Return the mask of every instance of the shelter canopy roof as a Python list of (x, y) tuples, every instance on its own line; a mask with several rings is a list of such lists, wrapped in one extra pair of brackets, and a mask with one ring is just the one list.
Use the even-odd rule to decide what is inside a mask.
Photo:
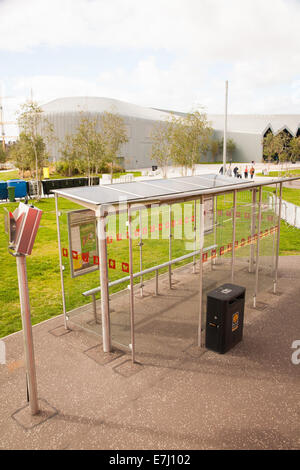
[(237, 180), (236, 178), (213, 174), (205, 174), (200, 176), (179, 177), (167, 179), (163, 179), (147, 180), (135, 182), (70, 188), (53, 190), (53, 192), (61, 196), (88, 207), (104, 205), (112, 205), (119, 204), (122, 200), (130, 202), (141, 202), (147, 199), (151, 200), (175, 196), (194, 194), (199, 195), (204, 194), (211, 190), (219, 192), (230, 187), (241, 186), (252, 186), (250, 181), (242, 180)]

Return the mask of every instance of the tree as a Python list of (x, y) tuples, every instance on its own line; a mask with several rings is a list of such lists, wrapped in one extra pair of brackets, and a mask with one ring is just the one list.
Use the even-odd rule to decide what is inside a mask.
[(196, 164), (200, 162), (202, 157), (207, 154), (210, 147), (212, 129), (209, 125), (205, 114), (197, 111), (188, 113), (185, 117), (179, 117), (173, 116), (172, 123), (173, 127), (172, 134), (172, 138), (171, 153), (173, 162), (183, 168), (185, 175), (189, 167), (194, 174)]
[[(40, 186), (39, 182), (41, 178), (42, 168), (48, 161), (48, 156), (46, 148), (46, 144), (50, 144), (53, 140), (53, 129), (49, 122), (43, 117), (43, 112), (36, 102), (32, 101), (28, 101), (22, 105), (18, 115), (18, 124), (21, 131), (20, 136), (20, 141), (13, 153), (21, 166), (24, 167), (21, 162), (22, 158), (26, 158), (26, 165), (28, 165), (31, 172), (35, 169), (38, 191), (37, 196), (40, 197)], [(25, 153), (26, 157), (21, 153)]]
[(210, 145), (210, 150), (212, 155), (213, 161), (216, 161), (218, 156), (220, 152), (220, 142), (218, 140), (212, 139)]
[(290, 157), (292, 162), (295, 162), (300, 159), (300, 136), (298, 137), (293, 137), (290, 141)]
[(31, 177), (34, 171), (36, 165), (35, 158), (37, 158), (38, 166), (39, 168), (41, 165), (41, 160), (44, 164), (45, 160), (44, 156), (45, 152), (45, 144), (42, 137), (38, 136), (35, 141), (35, 154), (33, 154), (32, 140), (25, 132), (21, 132), (19, 138), (14, 145), (10, 148), (9, 153), (9, 158), (21, 172), (22, 178), (25, 171), (29, 170)]
[(166, 122), (158, 122), (153, 128), (151, 134), (152, 143), (151, 154), (151, 159), (155, 161), (162, 169), (164, 179), (167, 178), (167, 171), (169, 163), (172, 161), (171, 151), (173, 128), (171, 120)]
[[(74, 140), (72, 135), (66, 134), (64, 140), (60, 145), (59, 147), (59, 151), (62, 156), (62, 161), (59, 163), (66, 163), (66, 165), (65, 170), (69, 177), (73, 176), (75, 167), (75, 163), (77, 156), (76, 148), (75, 148), (74, 144)], [(58, 169), (58, 164), (57, 167)]]
[(5, 151), (3, 149), (1, 143), (0, 146), (1, 144), (0, 149), (0, 163), (5, 163), (6, 161), (7, 156)]
[[(231, 139), (226, 140), (226, 150), (227, 160), (232, 161), (233, 155), (236, 149), (236, 145), (233, 139), (229, 138)], [(221, 141), (219, 141), (219, 149), (220, 153), (223, 153), (224, 139), (223, 137)]]
[(285, 132), (281, 132), (276, 136), (278, 140), (278, 150), (277, 152), (279, 160), (282, 165), (282, 167), (284, 163), (288, 163), (290, 159), (291, 150), (290, 147), (290, 142), (291, 138)]
[(269, 133), (264, 137), (263, 142), (263, 154), (267, 159), (268, 163), (270, 164), (273, 159), (277, 156), (280, 151), (281, 145), (279, 135), (275, 136), (271, 133)]
[(97, 118), (91, 119), (90, 115), (82, 114), (82, 116), (76, 133), (71, 137), (67, 137), (62, 152), (70, 161), (76, 158), (84, 160), (86, 165), (89, 184), (91, 180), (91, 175), (93, 168), (97, 172), (98, 167), (105, 157), (103, 135), (100, 129), (100, 124)]
[(112, 182), (114, 166), (118, 164), (119, 154), (121, 146), (127, 142), (128, 142), (127, 132), (124, 119), (119, 114), (106, 111), (100, 117), (101, 134), (104, 150), (104, 159), (110, 166), (111, 178), (111, 182)]

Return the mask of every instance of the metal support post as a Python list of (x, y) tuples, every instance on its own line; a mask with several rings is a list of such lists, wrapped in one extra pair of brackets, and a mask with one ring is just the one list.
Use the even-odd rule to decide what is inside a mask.
[[(173, 260), (172, 259), (172, 207), (173, 206), (169, 205), (169, 261)], [(169, 287), (171, 290), (172, 286), (172, 268), (170, 263), (169, 268)]]
[(261, 219), (262, 199), (262, 187), (260, 187), (259, 190), (259, 206), (258, 217), (257, 238), (256, 257), (256, 261), (255, 282), (255, 287), (253, 299), (253, 307), (256, 308), (256, 301), (258, 290), (259, 270), (259, 257), (260, 239)]
[(203, 255), (204, 233), (204, 215), (203, 198), (201, 195), (200, 200), (200, 209), (199, 224), (200, 246), (200, 252), (199, 275), (199, 307), (198, 330), (198, 346), (202, 348), (202, 307), (203, 291), (202, 293), (203, 287)]
[(99, 321), (97, 317), (96, 302), (96, 294), (94, 294), (96, 293), (92, 294), (93, 310), (93, 313), (96, 325), (97, 324), (99, 323)]
[[(197, 226), (196, 221), (196, 199), (194, 202), (194, 251), (196, 251), (196, 230)], [(193, 274), (197, 273), (196, 272), (196, 256), (194, 256), (193, 259)]]
[(256, 227), (256, 189), (255, 187), (252, 191), (252, 196), (251, 217), (251, 239), (250, 252), (249, 271), (251, 274), (254, 270), (254, 261), (255, 251), (253, 242), (252, 242)]
[(30, 410), (32, 415), (35, 415), (39, 413), (37, 390), (36, 370), (35, 366), (34, 349), (33, 340), (31, 319), (27, 277), (26, 260), (26, 256), (21, 254), (17, 254), (16, 258), (18, 277), (20, 302), (21, 308), (21, 313), (23, 330), (24, 346), (26, 365), (27, 382)]
[(228, 98), (228, 82), (226, 79), (225, 86), (225, 104), (224, 123), (224, 129), (223, 148), (223, 175), (227, 174), (226, 173), (226, 168), (227, 148), (227, 118)]
[(102, 326), (103, 346), (103, 352), (111, 352), (111, 340), (110, 325), (109, 302), (108, 274), (107, 257), (107, 251), (106, 228), (106, 216), (101, 213), (99, 217), (97, 214), (97, 231), (99, 252), (100, 270), (101, 301)]
[[(141, 210), (139, 210), (139, 217), (140, 235), (140, 241), (139, 245), (140, 251), (140, 270), (141, 272), (143, 267), (142, 256), (143, 249), (142, 232), (142, 221)], [(140, 296), (143, 297), (143, 277), (141, 274), (140, 281)]]
[(235, 250), (236, 230), (236, 217), (237, 197), (237, 192), (235, 189), (233, 192), (233, 223), (232, 242), (232, 251), (231, 270), (231, 280), (233, 283), (234, 279), (235, 257)]
[(130, 283), (130, 308), (131, 330), (131, 343), (132, 359), (132, 363), (136, 362), (135, 361), (135, 342), (134, 319), (134, 293), (133, 270), (133, 261), (132, 238), (132, 224), (131, 207), (129, 204), (128, 209), (128, 219), (129, 223), (128, 227), (129, 237), (129, 261)]
[(280, 186), (279, 193), (279, 201), (278, 220), (277, 240), (276, 252), (275, 267), (274, 284), (273, 289), (274, 287), (274, 294), (276, 294), (277, 285), (278, 277), (278, 270), (279, 256), (280, 236), (281, 215), (282, 205), (282, 183), (280, 183), (279, 188)]
[(55, 194), (55, 198), (56, 218), (57, 225), (58, 243), (59, 252), (60, 272), (61, 285), (62, 293), (62, 301), (63, 307), (64, 323), (65, 329), (68, 329), (67, 322), (66, 307), (65, 296), (64, 279), (63, 274), (62, 253), (61, 241), (60, 230), (59, 216), (60, 216), (58, 209), (58, 196), (59, 195)]
[[(274, 229), (272, 238), (273, 240), (272, 260), (272, 271), (273, 277), (274, 279), (275, 275), (275, 271), (276, 255), (276, 232)], [(272, 208), (273, 214), (275, 214), (273, 221), (275, 220), (276, 222), (277, 212), (277, 208), (278, 188), (278, 184), (276, 184), (275, 189), (275, 198), (272, 198)], [(273, 285), (274, 283), (275, 285), (275, 280), (273, 279)], [(274, 288), (274, 294), (275, 292), (276, 288), (275, 290)], [(273, 225), (274, 227), (274, 222)]]
[[(217, 245), (217, 196), (213, 196), (214, 200), (213, 209), (214, 214), (213, 212), (214, 218), (213, 218), (214, 236), (214, 245)], [(216, 264), (216, 260), (217, 259), (213, 258), (212, 266)]]
[(159, 295), (158, 286), (158, 270), (156, 270), (155, 273), (155, 296), (158, 296)]

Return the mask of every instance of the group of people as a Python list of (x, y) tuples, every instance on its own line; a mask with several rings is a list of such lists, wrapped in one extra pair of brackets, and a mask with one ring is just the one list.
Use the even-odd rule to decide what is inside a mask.
[[(240, 166), (236, 166), (232, 169), (231, 165), (230, 163), (228, 167), (225, 174), (228, 176), (232, 177), (233, 176), (237, 178), (242, 178), (243, 173), (244, 174), (244, 178), (248, 180), (248, 176), (252, 179), (253, 179), (255, 171), (255, 169), (253, 163), (252, 163), (251, 167), (247, 165), (244, 168), (244, 169)], [(219, 171), (220, 174), (224, 174), (224, 170), (223, 166), (222, 166)]]

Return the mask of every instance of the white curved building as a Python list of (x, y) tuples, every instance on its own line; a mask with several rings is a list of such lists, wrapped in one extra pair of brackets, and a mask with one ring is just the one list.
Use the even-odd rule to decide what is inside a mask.
[[(151, 166), (156, 163), (150, 159), (151, 147), (152, 143), (151, 138), (151, 132), (154, 125), (157, 121), (165, 121), (170, 115), (169, 113), (128, 103), (114, 99), (95, 97), (70, 97), (68, 98), (56, 99), (42, 106), (45, 118), (53, 125), (55, 134), (59, 141), (63, 141), (65, 135), (75, 133), (83, 114), (95, 118), (105, 111), (118, 113), (124, 118), (128, 137), (128, 142), (122, 146), (120, 156), (120, 162), (125, 169), (143, 168)], [(61, 158), (59, 151), (59, 144), (55, 142), (50, 151), (52, 160), (56, 161)]]
[[(300, 114), (282, 115), (278, 114), (262, 115), (245, 115), (233, 114), (228, 116), (227, 125), (228, 133), (227, 137), (233, 139), (236, 145), (236, 149), (233, 160), (240, 162), (252, 162), (250, 161), (261, 162), (263, 159), (263, 140), (267, 133), (271, 132), (275, 135), (283, 131), (287, 133), (290, 137), (295, 137), (300, 135)], [(211, 123), (214, 130), (214, 137), (220, 140), (223, 136), (224, 120), (224, 115), (208, 115), (208, 119)]]
[[(128, 137), (128, 142), (122, 146), (120, 154), (120, 164), (126, 169), (149, 168), (156, 162), (150, 159), (152, 142), (151, 137), (151, 132), (155, 123), (159, 121), (164, 121), (170, 117), (172, 113), (182, 116), (186, 113), (144, 107), (114, 99), (95, 97), (69, 97), (54, 100), (42, 106), (46, 118), (53, 124), (55, 133), (59, 140), (63, 141), (65, 135), (75, 133), (83, 113), (93, 118), (98, 116), (105, 111), (118, 113), (124, 118)], [(294, 115), (228, 115), (228, 133), (227, 138), (233, 139), (236, 145), (236, 150), (233, 156), (233, 161), (240, 162), (248, 162), (255, 161), (260, 163), (263, 159), (263, 137), (270, 131), (276, 134), (284, 130), (291, 136), (300, 136), (300, 114)], [(224, 115), (213, 115), (207, 114), (208, 121), (214, 130), (214, 138), (219, 140), (223, 138)], [(55, 161), (61, 158), (58, 142), (50, 150), (51, 158)], [(218, 155), (217, 160), (222, 160), (222, 155)], [(212, 159), (208, 153), (207, 160)]]

